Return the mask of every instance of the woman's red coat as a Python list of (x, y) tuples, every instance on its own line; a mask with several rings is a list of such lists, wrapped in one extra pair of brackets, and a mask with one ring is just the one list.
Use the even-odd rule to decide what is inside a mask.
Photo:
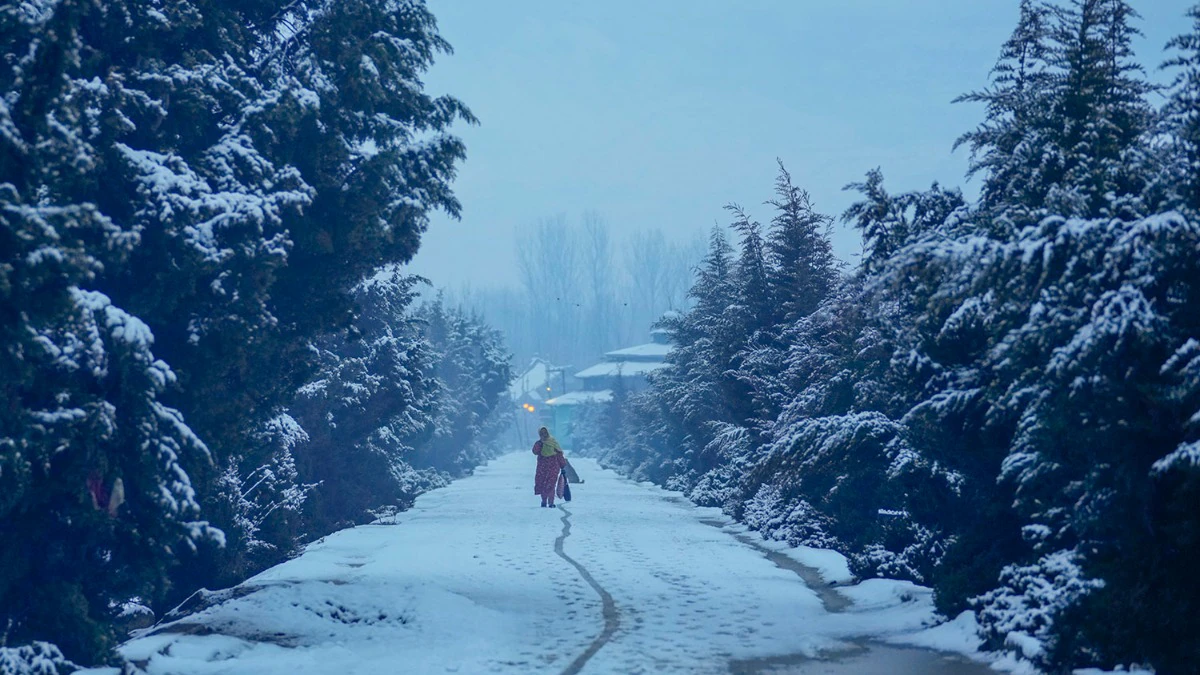
[(535, 477), (534, 493), (547, 499), (553, 498), (557, 479), (560, 471), (566, 464), (565, 457), (561, 451), (557, 451), (553, 456), (546, 457), (541, 455), (542, 442), (538, 440), (533, 447), (533, 453), (538, 456), (537, 467)]

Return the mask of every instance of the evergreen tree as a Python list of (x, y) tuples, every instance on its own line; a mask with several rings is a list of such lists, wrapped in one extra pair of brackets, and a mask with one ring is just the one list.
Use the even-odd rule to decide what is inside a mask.
[(1167, 61), (1166, 66), (1178, 68), (1164, 111), (1168, 130), (1176, 140), (1179, 160), (1167, 180), (1170, 184), (1180, 186), (1183, 201), (1193, 209), (1200, 210), (1200, 3), (1189, 10), (1188, 15), (1193, 21), (1192, 32), (1179, 35), (1168, 42), (1168, 47), (1177, 51), (1177, 55)]
[(1125, 0), (1074, 0), (1066, 7), (1054, 7), (1055, 22), (1050, 60), (1055, 67), (1052, 118), (1056, 121), (1054, 144), (1059, 153), (1057, 168), (1046, 176), (1049, 207), (1063, 215), (1097, 216), (1105, 214), (1131, 216), (1141, 208), (1125, 202), (1137, 196), (1143, 186), (1141, 137), (1149, 128), (1152, 113), (1144, 96), (1153, 90), (1133, 58), (1132, 39), (1140, 33), (1131, 23), (1139, 16)]
[(343, 526), (367, 522), (382, 514), (409, 507), (419, 494), (444, 484), (490, 458), (494, 450), (492, 442), (504, 422), (502, 404), (512, 373), (500, 334), (458, 309), (447, 307), (440, 297), (422, 307), (413, 307), (422, 278), (404, 274), (398, 266), (385, 266), (355, 288), (355, 297), (361, 313), (351, 329), (318, 341), (323, 367), (301, 390), (292, 411), (306, 436), (295, 444), (296, 485), (312, 493), (303, 504), (305, 537), (321, 536)]
[[(110, 638), (110, 604), (136, 595), (154, 603), (165, 596), (164, 574), (172, 557), (190, 562), (174, 568), (175, 598), (205, 583), (232, 582), (295, 544), (302, 528), (295, 521), (305, 484), (293, 467), (295, 444), (274, 432), (297, 390), (323, 363), (312, 343), (353, 323), (355, 285), (379, 264), (411, 258), (432, 208), (459, 211), (448, 185), (464, 147), (447, 129), (455, 119), (473, 119), (458, 100), (426, 96), (419, 77), (445, 45), (424, 3), (290, 1), (149, 3), (66, 1), (0, 7), (0, 47), (13, 56), (0, 71), (0, 201), (4, 306), (5, 392), (16, 402), (3, 426), (4, 480), (13, 482), (0, 519), (29, 524), (22, 537), (5, 537), (2, 556), (67, 561), (38, 567), (6, 565), (0, 592), (13, 639), (44, 636), (60, 642), (68, 657), (90, 662), (102, 657)], [(53, 469), (55, 489), (29, 491), (47, 477), (18, 468), (54, 447), (65, 466)], [(110, 499), (120, 477), (126, 499), (111, 522), (73, 512)], [(196, 504), (229, 535), (223, 549), (213, 546), (195, 511)], [(59, 576), (55, 603), (36, 598), (39, 569)], [(64, 519), (91, 530), (45, 539), (48, 523)], [(30, 411), (93, 411), (56, 417), (52, 431)], [(110, 581), (101, 590), (91, 578), (105, 573)], [(196, 558), (184, 541), (200, 543)], [(77, 564), (91, 556), (105, 564)]]
[[(832, 219), (814, 211), (808, 193), (792, 184), (791, 177), (780, 161), (775, 188), (776, 198), (767, 202), (777, 210), (766, 235), (767, 282), (770, 293), (771, 318), (767, 329), (753, 337), (738, 357), (739, 364), (734, 377), (748, 388), (754, 405), (755, 430), (758, 422), (773, 419), (786, 401), (787, 392), (778, 380), (778, 374), (783, 370), (788, 344), (782, 337), (786, 330), (811, 313), (824, 301), (838, 280), (837, 265), (833, 255), (828, 231)], [(748, 436), (736, 435), (739, 443), (748, 440), (758, 443), (757, 433)]]
[(730, 414), (722, 396), (722, 384), (727, 378), (726, 372), (733, 358), (738, 327), (732, 312), (737, 303), (733, 250), (723, 232), (715, 227), (709, 236), (709, 251), (697, 271), (695, 283), (689, 294), (696, 304), (690, 311), (667, 320), (664, 324), (676, 346), (666, 359), (672, 366), (655, 384), (655, 390), (662, 390), (665, 398), (695, 444), (702, 446), (707, 422), (728, 419)]
[(783, 164), (779, 161), (779, 172), (775, 186), (776, 198), (767, 202), (777, 210), (767, 234), (766, 245), (770, 262), (768, 282), (772, 293), (776, 324), (792, 323), (815, 310), (836, 282), (837, 268), (829, 238), (829, 229), (833, 218), (817, 213), (813, 208), (808, 193), (794, 185)]
[(5, 532), (0, 550), (0, 616), (10, 645), (38, 637), (56, 640), (70, 659), (88, 662), (104, 658), (116, 635), (111, 626), (114, 605), (134, 596), (152, 598), (161, 593), (168, 564), (180, 550), (221, 534), (201, 522), (196, 497), (185, 468), (209, 462), (206, 446), (163, 399), (177, 374), (158, 357), (154, 337), (144, 322), (92, 288), (99, 273), (125, 262), (140, 240), (138, 230), (118, 223), (80, 193), (103, 165), (102, 127), (113, 122), (111, 90), (80, 76), (94, 46), (83, 38), (100, 8), (85, 2), (65, 2), (44, 6), (9, 6), (0, 11), (0, 40), (6, 53), (22, 55), (0, 70), (0, 86), (7, 93), (0, 106), (0, 301), (2, 351), (0, 373), (7, 405), (0, 417), (0, 528)]
[(748, 339), (760, 331), (768, 329), (773, 325), (774, 307), (769, 278), (769, 265), (766, 241), (760, 224), (749, 217), (741, 207), (734, 203), (724, 207), (735, 217), (731, 226), (739, 237), (740, 251), (736, 262), (734, 275), (737, 303), (742, 339)]
[[(863, 517), (854, 517), (845, 507), (850, 503), (872, 523), (874, 511), (882, 507), (895, 507), (877, 490), (858, 482), (868, 476), (865, 466), (882, 458), (881, 449), (895, 435), (882, 416), (856, 417), (854, 394), (842, 388), (853, 385), (851, 372), (864, 316), (850, 280), (810, 314), (788, 327), (783, 337), (788, 347), (776, 379), (783, 399), (778, 413), (764, 423), (762, 447), (740, 466), (739, 492), (748, 524), (769, 537), (793, 543), (844, 549), (849, 541), (869, 537)], [(843, 461), (853, 461), (859, 470), (851, 476), (843, 469)], [(834, 488), (847, 480), (854, 484)]]
[(696, 279), (688, 295), (696, 302), (686, 313), (667, 315), (660, 325), (669, 332), (675, 347), (666, 358), (671, 367), (652, 374), (647, 392), (631, 397), (628, 405), (626, 438), (607, 458), (635, 475), (662, 481), (682, 473), (694, 477), (715, 465), (713, 459), (703, 453), (711, 435), (711, 422), (731, 419), (723, 391), (737, 346), (736, 335), (740, 329), (733, 311), (737, 304), (733, 250), (721, 228), (714, 227), (709, 238), (709, 250), (696, 272)]
[(841, 216), (843, 222), (848, 222), (861, 231), (866, 251), (862, 263), (862, 271), (868, 274), (878, 273), (903, 246), (924, 239), (937, 239), (964, 230), (969, 233), (976, 227), (955, 214), (966, 206), (960, 190), (941, 188), (935, 181), (928, 191), (917, 191), (892, 195), (884, 189), (882, 172), (877, 168), (868, 172), (865, 182), (849, 184), (842, 189), (858, 191), (864, 199), (851, 205)]
[(908, 225), (899, 206), (884, 188), (882, 170), (876, 168), (868, 172), (864, 182), (847, 184), (843, 189), (859, 192), (864, 199), (851, 205), (841, 216), (843, 222), (849, 222), (861, 232), (865, 251), (861, 265), (866, 272), (876, 271), (909, 237)]
[(435, 352), (433, 374), (439, 384), (439, 396), (430, 439), (421, 449), (420, 463), (456, 475), (480, 463), (489, 457), (471, 455), (472, 443), (483, 431), (486, 421), (506, 394), (508, 384), (512, 377), (508, 354), (498, 333), (461, 309), (448, 307), (440, 295), (421, 309), (420, 315), (424, 324), (424, 336)]
[(1003, 204), (1009, 208), (1035, 208), (1044, 202), (1047, 180), (1040, 174), (1045, 170), (1043, 146), (1050, 130), (1047, 107), (1050, 94), (1050, 55), (1051, 7), (1040, 0), (1021, 0), (1018, 23), (1010, 37), (1002, 46), (1000, 56), (991, 73), (991, 87), (957, 97), (954, 102), (985, 103), (985, 119), (976, 129), (960, 136), (954, 146), (968, 145), (971, 151), (970, 175), (982, 172), (984, 177), (981, 193), (982, 206), (991, 209)]
[(310, 536), (320, 536), (344, 526), (368, 522), (379, 508), (406, 505), (422, 491), (445, 483), (444, 476), (417, 472), (413, 466), (419, 448), (432, 434), (440, 385), (434, 377), (435, 356), (411, 307), (421, 278), (403, 275), (398, 267), (387, 266), (356, 287), (356, 297), (364, 313), (353, 328), (321, 340), (315, 346), (320, 349), (323, 366), (314, 379), (302, 387), (292, 411), (310, 438), (296, 449), (297, 470), (303, 483), (320, 483), (304, 507)]
[(689, 293), (696, 303), (691, 310), (681, 315), (670, 317), (664, 324), (676, 346), (668, 355), (667, 362), (672, 366), (655, 384), (691, 434), (702, 436), (705, 424), (710, 421), (728, 419), (729, 413), (723, 404), (721, 389), (734, 354), (737, 326), (731, 311), (737, 304), (734, 270), (733, 250), (720, 228), (714, 228), (709, 237), (709, 251), (697, 271), (695, 283)]
[[(714, 323), (722, 317), (728, 317), (729, 309), (737, 301), (734, 280), (734, 251), (723, 231), (717, 226), (710, 231), (708, 252), (697, 269), (695, 281), (689, 293), (695, 304), (691, 311), (683, 315), (675, 315), (668, 319), (667, 328), (671, 330), (672, 336), (680, 340), (677, 344), (681, 347), (694, 342), (700, 330), (714, 331), (715, 327), (728, 322)], [(734, 336), (730, 334), (718, 334), (728, 340)]]
[[(1027, 545), (1010, 551), (999, 589), (983, 594), (979, 604), (982, 622), (994, 640), (1017, 630), (1040, 640), (1044, 650), (1035, 657), (1047, 664), (1124, 663), (1147, 660), (1168, 671), (1194, 657), (1179, 645), (1189, 642), (1160, 611), (1187, 593), (1188, 583), (1176, 575), (1192, 548), (1177, 536), (1190, 530), (1189, 519), (1173, 512), (1169, 526), (1159, 505), (1195, 497), (1185, 481), (1157, 483), (1153, 467), (1193, 437), (1186, 419), (1196, 403), (1175, 370), (1189, 361), (1187, 343), (1198, 327), (1188, 305), (1196, 300), (1195, 265), (1180, 254), (1197, 246), (1197, 226), (1172, 213), (1126, 224), (1106, 219), (1068, 222), (1051, 218), (980, 268), (980, 286), (993, 285), (1024, 261), (1001, 295), (1012, 311), (994, 314), (995, 341), (984, 361), (996, 378), (983, 390), (992, 416), (1006, 421), (991, 432), (1004, 431), (1007, 446), (999, 474), (1005, 487), (1020, 518)], [(1145, 631), (1111, 630), (1124, 621), (1155, 628)], [(1136, 565), (1128, 552), (1139, 552)]]
[[(1123, 0), (1072, 0), (1066, 7), (1025, 0), (1021, 5), (1018, 25), (1002, 49), (990, 88), (965, 95), (955, 100), (986, 103), (986, 119), (977, 129), (962, 136), (957, 143), (971, 146), (972, 172), (985, 171), (982, 206), (991, 209), (1001, 206), (1018, 218), (1044, 208), (1070, 215), (1116, 214), (1121, 208), (1139, 210), (1138, 205), (1126, 203), (1140, 192), (1143, 179), (1135, 167), (1145, 163), (1141, 141), (1152, 119), (1145, 95), (1152, 90), (1132, 58), (1132, 38), (1139, 33), (1132, 25), (1138, 14)], [(1003, 219), (994, 224), (1006, 233), (1014, 227)]]
[(732, 309), (734, 317), (734, 333), (726, 345), (734, 350), (734, 355), (728, 363), (729, 374), (721, 380), (721, 395), (734, 423), (745, 426), (758, 417), (750, 385), (736, 374), (744, 365), (746, 356), (769, 342), (774, 324), (775, 307), (770, 284), (767, 244), (760, 224), (750, 219), (740, 206), (732, 204), (725, 207), (734, 217), (732, 227), (740, 238), (740, 250), (734, 270), (735, 303)]
[[(221, 514), (222, 522), (227, 522), (225, 551), (234, 551), (243, 557), (238, 564), (229, 566), (225, 569), (231, 576), (239, 572), (247, 574), (280, 562), (295, 553), (308, 536), (303, 518), (304, 506), (316, 483), (302, 483), (296, 464), (296, 450), (312, 439), (289, 412), (282, 412), (264, 422), (252, 437), (256, 450), (228, 460), (217, 481), (217, 490), (227, 501), (228, 512)], [(240, 542), (238, 546), (230, 546), (230, 539)]]

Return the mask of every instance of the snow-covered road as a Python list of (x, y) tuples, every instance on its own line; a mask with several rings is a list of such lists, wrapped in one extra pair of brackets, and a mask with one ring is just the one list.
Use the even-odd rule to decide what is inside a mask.
[[(922, 631), (933, 618), (928, 590), (906, 583), (874, 580), (818, 595), (799, 577), (797, 560), (817, 566), (827, 579), (846, 580), (844, 561), (829, 552), (774, 549), (770, 554), (714, 509), (698, 509), (669, 491), (623, 479), (585, 459), (572, 460), (587, 483), (574, 486), (575, 500), (562, 509), (541, 509), (532, 493), (534, 456), (521, 452), (499, 457), (470, 477), (420, 497), (413, 508), (393, 520), (338, 532), (312, 545), (300, 557), (259, 574), (200, 611), (151, 630), (121, 647), (124, 654), (151, 674), (250, 673), (262, 675), (424, 673), (623, 673), (880, 672), (853, 668), (854, 658), (876, 663), (890, 653), (902, 654), (906, 665), (886, 668), (889, 673), (983, 673), (984, 667), (930, 652), (864, 647), (864, 639), (970, 648), (960, 624)], [(841, 661), (815, 662), (803, 658), (847, 653)]]

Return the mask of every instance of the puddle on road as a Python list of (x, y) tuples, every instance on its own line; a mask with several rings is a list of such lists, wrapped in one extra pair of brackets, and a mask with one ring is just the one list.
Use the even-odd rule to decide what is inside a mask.
[(733, 675), (997, 675), (987, 665), (972, 661), (960, 656), (940, 653), (918, 648), (908, 648), (869, 642), (860, 642), (848, 651), (831, 653), (815, 659), (798, 655), (752, 659), (731, 662), (729, 672)]

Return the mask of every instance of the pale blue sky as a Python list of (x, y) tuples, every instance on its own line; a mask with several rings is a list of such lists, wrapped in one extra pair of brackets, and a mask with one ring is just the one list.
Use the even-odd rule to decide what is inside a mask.
[[(603, 214), (617, 236), (657, 225), (671, 238), (682, 239), (728, 222), (722, 205), (736, 200), (765, 222), (778, 156), (822, 212), (837, 216), (853, 199), (840, 188), (880, 165), (891, 191), (925, 188), (935, 179), (945, 185), (964, 185), (966, 150), (950, 151), (956, 137), (980, 122), (979, 107), (949, 102), (962, 92), (983, 87), (1000, 47), (1015, 23), (1017, 0), (747, 0), (594, 0), (588, 3), (559, 0), (429, 0), (455, 55), (442, 57), (426, 81), (431, 92), (456, 94), (482, 120), (479, 127), (458, 127), (469, 149), (455, 189), (464, 206), (460, 223), (438, 214), (412, 266), (440, 286), (516, 284), (514, 242), (539, 219), (562, 213), (573, 219), (589, 208)], [(1142, 15), (1138, 57), (1157, 80), (1165, 41), (1189, 26), (1183, 12), (1195, 0), (1144, 0), (1133, 3)], [(840, 223), (834, 227), (835, 252), (848, 261), (861, 250), (857, 233)]]

